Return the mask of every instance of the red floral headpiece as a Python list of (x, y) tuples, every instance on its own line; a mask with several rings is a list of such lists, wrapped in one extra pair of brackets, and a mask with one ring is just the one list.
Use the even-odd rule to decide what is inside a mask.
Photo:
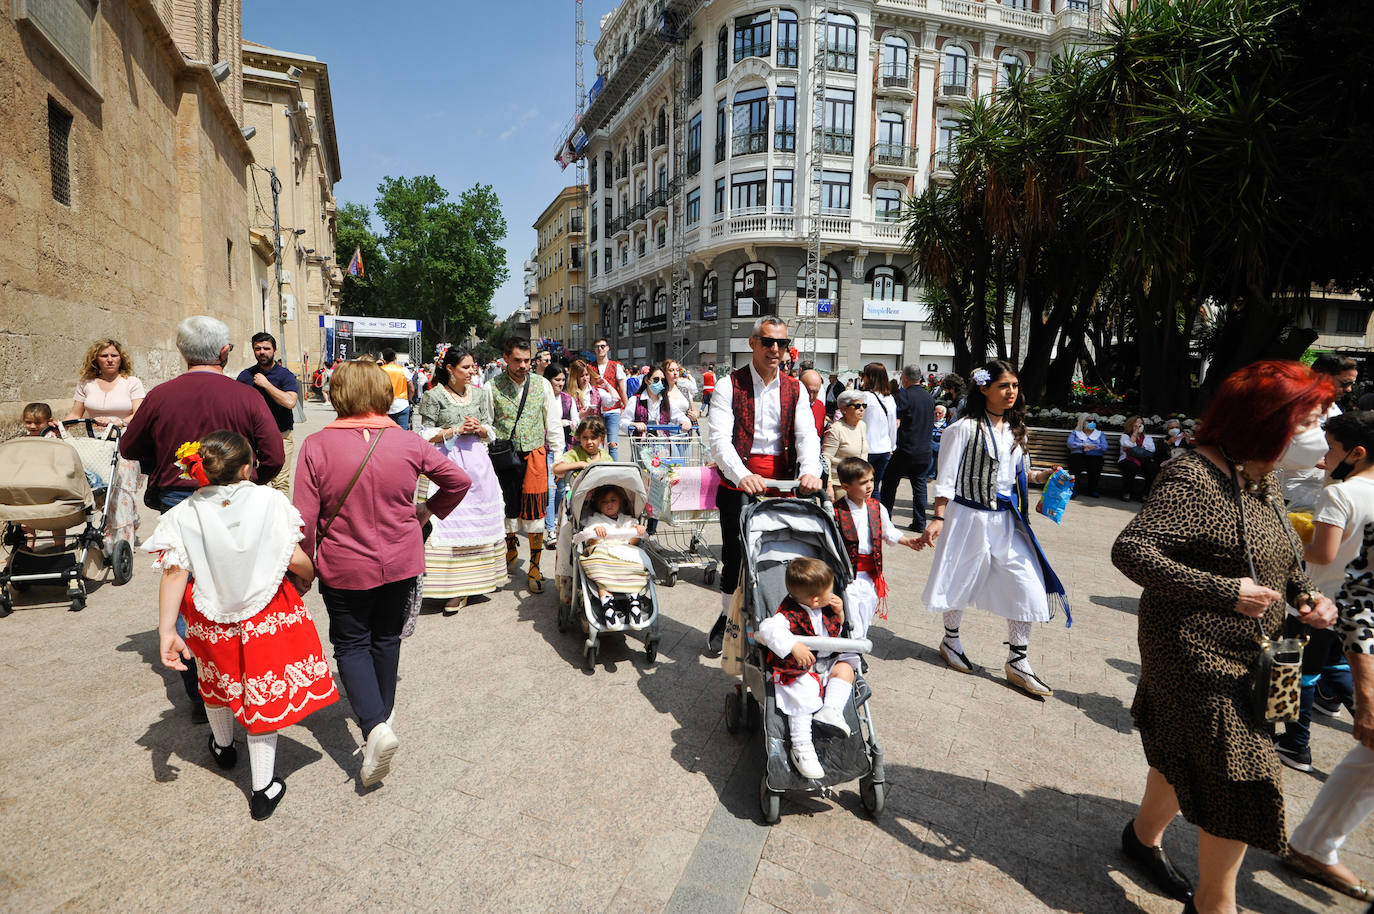
[(209, 481), (204, 469), (200, 449), (200, 441), (190, 441), (182, 444), (175, 452), (176, 461), (183, 468), (179, 478), (186, 478), (196, 482), (198, 486), (209, 486)]

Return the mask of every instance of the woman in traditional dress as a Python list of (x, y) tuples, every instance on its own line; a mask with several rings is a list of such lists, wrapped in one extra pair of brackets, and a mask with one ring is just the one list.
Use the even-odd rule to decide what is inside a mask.
[(1029, 528), (1027, 480), (1043, 485), (1055, 469), (1030, 470), (1026, 449), (1026, 429), (1018, 379), (1010, 363), (995, 359), (972, 373), (965, 414), (943, 432), (935, 494), (935, 513), (922, 538), (926, 545), (938, 545), (923, 598), (929, 611), (943, 613), (945, 634), (938, 648), (943, 661), (955, 671), (970, 674), (978, 669), (963, 652), (959, 627), (966, 607), (975, 606), (1007, 619), (1009, 655), (1003, 669), (1009, 684), (1041, 700), (1054, 692), (1033, 671), (1027, 655), (1032, 622), (1048, 622), (1061, 607), (1070, 623), (1066, 593)]
[[(573, 446), (573, 433), (580, 421), (578, 408), (574, 399), (565, 389), (569, 373), (559, 364), (551, 364), (544, 369), (544, 377), (551, 385), (560, 409), (560, 421), (564, 434), (564, 452)], [(551, 494), (545, 516), (545, 549), (556, 550), (558, 511), (566, 490), (566, 478), (553, 476), (553, 457), (550, 453), (548, 460)]]
[[(133, 373), (133, 366), (125, 349), (118, 341), (106, 338), (95, 341), (87, 350), (81, 364), (80, 378), (73, 397), (73, 405), (65, 420), (92, 419), (97, 430), (102, 432), (111, 425), (124, 426), (137, 410), (146, 395), (144, 385)], [(132, 544), (139, 520), (136, 500), (139, 480), (139, 462), (121, 458), (117, 460), (108, 527), (111, 534)]]
[(569, 367), (566, 391), (573, 400), (579, 420), (593, 416), (600, 417), (599, 395), (593, 387), (588, 363), (582, 359), (574, 359)]
[(433, 385), (420, 403), (421, 433), (453, 463), (465, 470), (473, 483), (465, 498), (445, 519), (435, 521), (425, 548), (424, 598), (446, 600), (444, 615), (452, 615), (462, 608), (469, 597), (495, 591), (508, 582), (501, 492), (485, 444), (493, 437), (490, 393), (470, 383), (477, 366), (471, 354), (451, 349), (444, 356)]

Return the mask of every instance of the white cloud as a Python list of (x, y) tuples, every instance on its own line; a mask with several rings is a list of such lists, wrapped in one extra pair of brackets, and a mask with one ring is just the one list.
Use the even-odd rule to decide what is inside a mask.
[(539, 115), (538, 108), (530, 107), (516, 117), (513, 123), (498, 135), (498, 140), (503, 142), (508, 139)]

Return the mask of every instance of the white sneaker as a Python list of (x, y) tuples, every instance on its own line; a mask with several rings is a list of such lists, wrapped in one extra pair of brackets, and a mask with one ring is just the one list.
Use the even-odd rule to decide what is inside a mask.
[(364, 756), (361, 772), (361, 781), (364, 786), (370, 786), (379, 782), (389, 773), (391, 761), (398, 747), (398, 741), (390, 726), (384, 722), (374, 727), (368, 736), (364, 751)]
[(837, 731), (848, 737), (851, 733), (851, 729), (845, 720), (842, 709), (826, 705), (813, 715), (813, 724), (820, 727)]
[(813, 744), (807, 743), (800, 745), (794, 743), (790, 750), (790, 757), (798, 772), (805, 778), (816, 780), (822, 779), (826, 773), (820, 764)]

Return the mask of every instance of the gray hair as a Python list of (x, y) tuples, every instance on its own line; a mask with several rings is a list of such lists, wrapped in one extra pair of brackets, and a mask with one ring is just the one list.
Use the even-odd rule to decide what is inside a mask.
[(204, 365), (220, 365), (220, 354), (224, 347), (232, 345), (229, 327), (218, 319), (205, 315), (194, 315), (183, 320), (177, 327), (177, 347), (189, 367)]
[(757, 319), (751, 332), (751, 336), (761, 336), (761, 332), (765, 326), (782, 326), (785, 330), (787, 325), (785, 320), (775, 315), (764, 315)]
[(857, 390), (851, 389), (840, 393), (837, 399), (837, 405), (842, 408), (851, 403), (862, 403), (866, 402), (866, 397), (865, 392)]
[(914, 364), (908, 364), (902, 370), (903, 380), (919, 383), (924, 380), (924, 375), (920, 367)]

